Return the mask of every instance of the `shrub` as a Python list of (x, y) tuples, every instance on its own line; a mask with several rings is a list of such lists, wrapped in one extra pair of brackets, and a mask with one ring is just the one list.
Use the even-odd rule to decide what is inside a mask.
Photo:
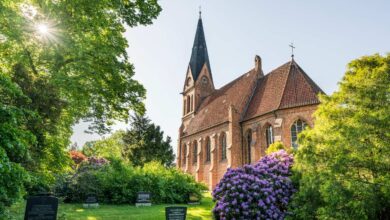
[(268, 149), (266, 151), (266, 155), (269, 155), (275, 152), (277, 152), (281, 150), (283, 150), (287, 152), (288, 153), (292, 153), (292, 150), (294, 149), (286, 147), (281, 141), (277, 141), (273, 143), (268, 147)]
[(256, 165), (245, 165), (244, 167), (235, 169), (229, 169), (225, 174), (212, 193), (213, 199), (217, 201), (215, 208), (213, 210), (216, 219), (284, 219), (286, 214), (287, 206), (294, 191), (293, 186), (289, 177), (291, 173), (290, 169), (293, 162), (293, 157), (282, 150), (263, 157)]
[(76, 165), (78, 165), (84, 161), (88, 159), (87, 158), (82, 152), (72, 150), (72, 151), (69, 152), (72, 160), (73, 160)]
[(196, 182), (192, 176), (183, 173), (173, 168), (166, 168), (158, 162), (147, 163), (143, 168), (139, 167), (134, 167), (120, 160), (112, 159), (110, 163), (106, 163), (100, 167), (94, 166), (81, 165), (74, 176), (71, 180), (66, 195), (68, 202), (83, 202), (88, 194), (96, 194), (101, 202), (116, 204), (132, 204), (136, 202), (137, 193), (141, 191), (146, 191), (151, 193), (153, 203), (182, 203), (187, 202), (189, 194), (195, 194), (201, 197), (201, 192), (207, 188), (203, 185)]

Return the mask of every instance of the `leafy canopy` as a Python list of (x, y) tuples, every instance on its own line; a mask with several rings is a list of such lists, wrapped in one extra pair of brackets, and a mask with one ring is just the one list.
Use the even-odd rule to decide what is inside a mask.
[(299, 180), (299, 191), (295, 196), (292, 208), (295, 219), (383, 219), (390, 216), (390, 84), (390, 55), (382, 56), (377, 54), (372, 56), (366, 56), (351, 62), (338, 90), (329, 97), (321, 96), (322, 103), (315, 114), (316, 124), (313, 129), (302, 133), (300, 147), (296, 155), (295, 171)]
[[(53, 182), (53, 175), (68, 167), (68, 156), (65, 149), (69, 144), (72, 126), (80, 120), (91, 120), (91, 130), (101, 133), (107, 132), (114, 120), (127, 121), (130, 111), (142, 113), (144, 109), (145, 88), (133, 79), (134, 70), (126, 52), (128, 43), (123, 35), (127, 26), (148, 25), (157, 17), (161, 10), (156, 0), (92, 0), (88, 1), (38, 0), (1, 0), (0, 5), (0, 154), (0, 182), (5, 180), (7, 184), (0, 184), (0, 207), (16, 198), (21, 190), (21, 184), (24, 182), (29, 192), (40, 189), (38, 185)], [(22, 166), (29, 171), (30, 181), (25, 181), (21, 174), (23, 170)]]

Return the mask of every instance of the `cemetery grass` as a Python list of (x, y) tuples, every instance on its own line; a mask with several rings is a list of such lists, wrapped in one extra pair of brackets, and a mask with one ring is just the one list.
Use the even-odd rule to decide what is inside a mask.
[[(58, 220), (123, 220), (156, 220), (165, 219), (165, 207), (175, 205), (165, 204), (153, 205), (150, 207), (140, 207), (138, 208), (133, 205), (109, 205), (101, 204), (99, 208), (84, 209), (82, 204), (73, 204), (59, 203)], [(187, 219), (194, 220), (207, 220), (212, 219), (212, 213), (211, 213), (214, 203), (211, 198), (210, 193), (205, 193), (204, 197), (199, 205), (177, 205), (179, 206), (187, 206)], [(16, 204), (9, 210), (12, 217), (12, 219), (23, 219), (24, 216), (25, 202), (21, 202)]]

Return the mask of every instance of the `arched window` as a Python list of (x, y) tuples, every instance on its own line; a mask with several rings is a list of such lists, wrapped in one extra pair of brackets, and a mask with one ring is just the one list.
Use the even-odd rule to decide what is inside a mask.
[(187, 113), (186, 106), (187, 105), (186, 102), (188, 100), (184, 99), (183, 111), (183, 115), (185, 115)]
[(221, 160), (225, 160), (227, 157), (227, 145), (226, 134), (224, 133), (222, 133), (221, 140)]
[(267, 148), (274, 142), (273, 131), (272, 126), (270, 125), (266, 127), (266, 140)]
[(190, 109), (191, 99), (189, 95), (187, 97), (187, 112), (185, 113), (189, 113), (190, 111)]
[(210, 139), (211, 138), (207, 137), (206, 142), (206, 153), (205, 151), (206, 155), (205, 162), (210, 162), (211, 160), (211, 144)]
[(193, 99), (193, 95), (191, 95), (191, 106), (190, 110), (192, 113), (193, 109), (193, 105), (194, 101)]
[(197, 162), (197, 155), (198, 149), (196, 140), (193, 144), (193, 164), (196, 164)]
[(246, 139), (245, 148), (247, 149), (244, 149), (244, 160), (246, 164), (250, 164), (251, 162), (251, 152), (252, 136), (252, 131), (253, 130), (249, 129), (246, 134), (246, 136), (245, 141)]
[(187, 149), (186, 145), (183, 145), (183, 160), (182, 161), (184, 167), (186, 163)]
[(299, 148), (298, 147), (298, 134), (304, 130), (306, 128), (307, 124), (303, 121), (299, 119), (296, 121), (295, 121), (291, 127), (291, 146), (295, 149)]

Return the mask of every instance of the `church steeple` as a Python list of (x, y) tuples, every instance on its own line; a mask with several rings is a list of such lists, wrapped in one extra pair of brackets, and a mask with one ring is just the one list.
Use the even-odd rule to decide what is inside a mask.
[(209, 60), (206, 43), (203, 26), (201, 15), (201, 11), (199, 14), (199, 18), (193, 46), (192, 51), (191, 57), (190, 61), (189, 66), (191, 69), (192, 74), (194, 81), (196, 81), (204, 65), (206, 64), (209, 72), (211, 73), (210, 65)]

